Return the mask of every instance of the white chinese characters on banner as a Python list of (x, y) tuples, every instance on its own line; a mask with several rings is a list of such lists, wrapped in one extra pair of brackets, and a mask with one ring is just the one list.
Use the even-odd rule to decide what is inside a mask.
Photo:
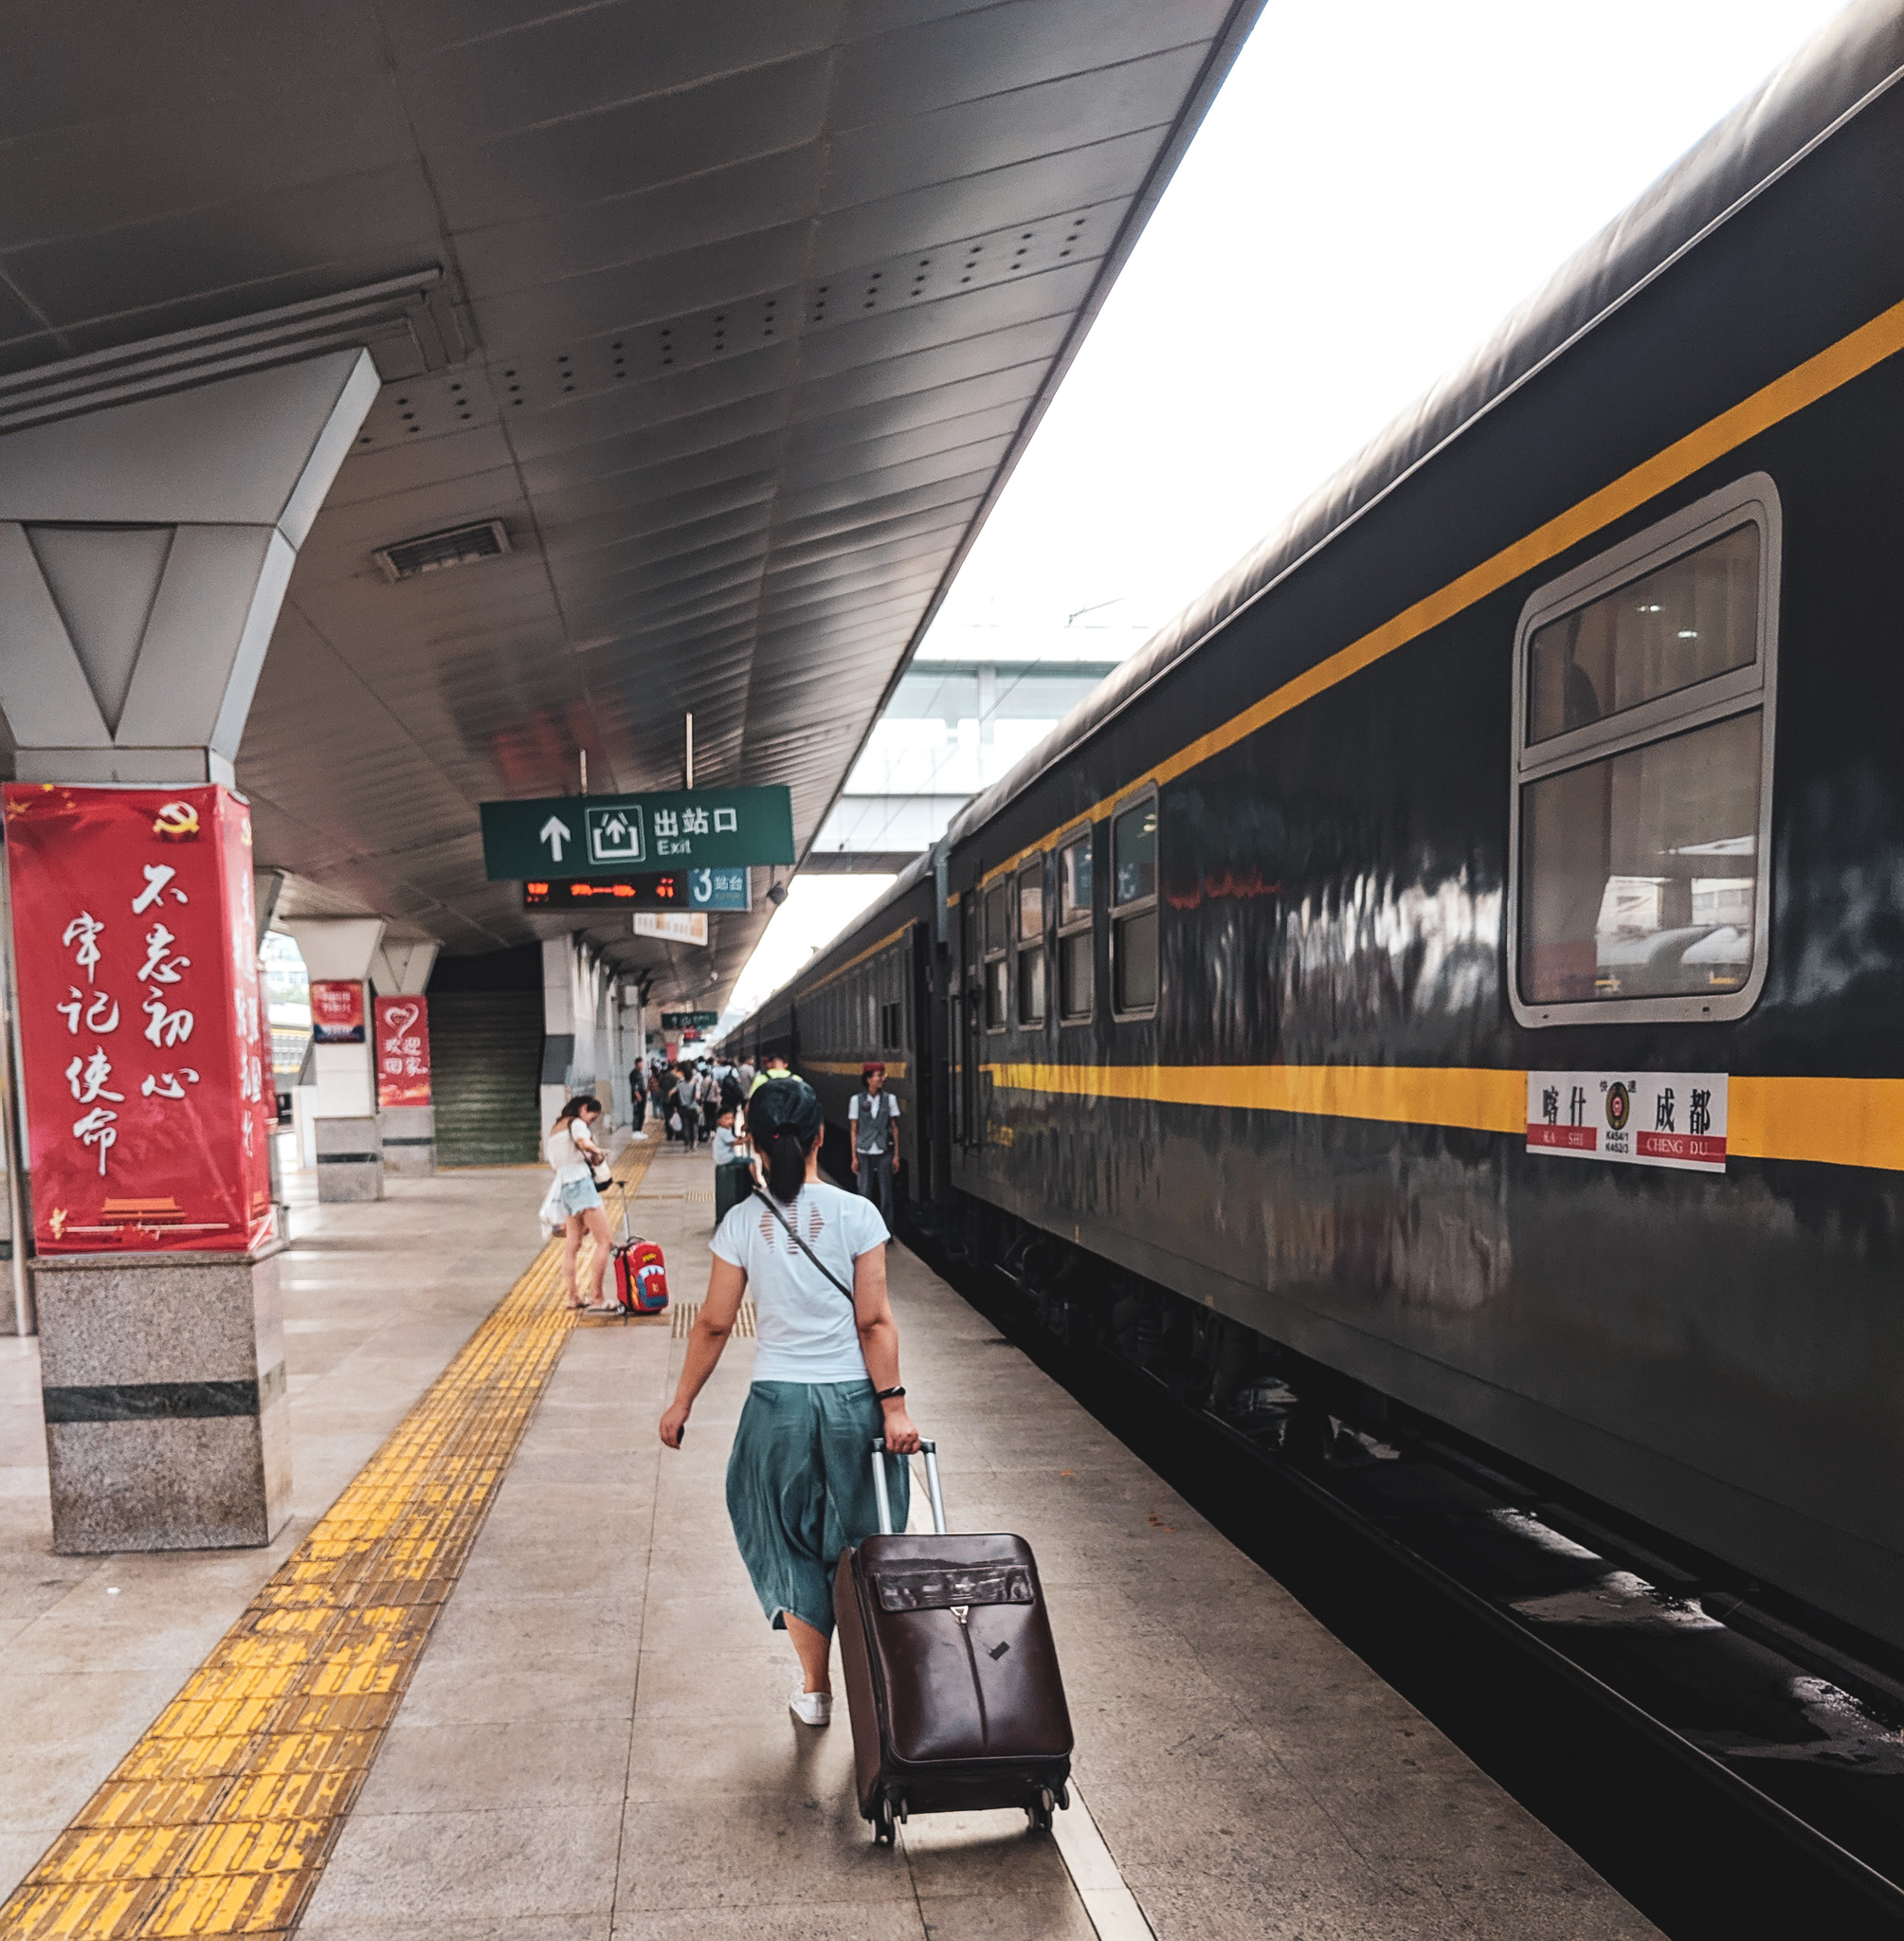
[(112, 1067), (102, 1048), (97, 1045), (90, 1059), (83, 1061), (76, 1055), (66, 1068), (65, 1075), (74, 1097), (82, 1103), (90, 1103), (102, 1097), (123, 1103), (123, 1094), (106, 1089), (112, 1076)]
[(172, 954), (170, 948), (176, 940), (174, 934), (160, 921), (146, 935), (147, 956), (137, 975), (138, 981), (175, 984), (179, 982), (184, 970), (190, 968), (190, 958)]
[(1727, 1169), (1727, 1074), (1529, 1071), (1528, 1079), (1528, 1151), (1544, 1154), (1720, 1173)]
[[(177, 936), (160, 920), (144, 934), (145, 957), (136, 975), (149, 994), (142, 1007), (150, 1021), (143, 1035), (154, 1046), (174, 1045), (190, 1038), (195, 1022), (192, 1010), (171, 1002), (162, 987), (178, 986), (190, 967), (190, 957), (172, 952)], [(126, 1093), (113, 1088), (113, 1064), (102, 1044), (96, 1043), (89, 1058), (75, 1054), (63, 1073), (74, 1101), (90, 1109), (72, 1124), (72, 1137), (97, 1154), (98, 1174), (107, 1176), (111, 1151), (118, 1143), (118, 1114), (102, 1101), (124, 1104)], [(120, 1025), (120, 1007), (109, 989), (71, 986), (66, 998), (52, 1007), (73, 1038), (84, 1033), (98, 1039), (116, 1033)], [(110, 971), (103, 941), (109, 926), (82, 908), (62, 931), (62, 943), (73, 952), (73, 964), (92, 988)], [(172, 884), (177, 871), (171, 865), (144, 865), (145, 887), (130, 899), (134, 914), (143, 914), (169, 893), (179, 905), (190, 901), (185, 892)], [(180, 1099), (187, 1096), (172, 1073), (147, 1075), (138, 1087), (141, 1097)]]
[(101, 961), (101, 951), (99, 939), (106, 926), (85, 910), (82, 910), (65, 928), (62, 935), (62, 943), (74, 951), (76, 966), (84, 971), (88, 985), (94, 983), (94, 974)]
[(108, 1152), (118, 1141), (115, 1124), (118, 1115), (103, 1107), (96, 1107), (73, 1124), (73, 1135), (88, 1148), (96, 1147), (98, 1152), (99, 1172), (101, 1178), (106, 1176)]
[(116, 1032), (120, 1023), (118, 1003), (105, 991), (95, 991), (89, 999), (75, 986), (70, 988), (70, 997), (55, 1006), (56, 1012), (66, 1019), (69, 1035), (79, 1036), (82, 1011), (86, 1029), (90, 1033), (104, 1035)]
[[(142, 915), (159, 901), (177, 873), (172, 865), (142, 865), (147, 887), (131, 902), (134, 915)], [(190, 901), (185, 890), (171, 886), (170, 893), (175, 902), (182, 905)]]

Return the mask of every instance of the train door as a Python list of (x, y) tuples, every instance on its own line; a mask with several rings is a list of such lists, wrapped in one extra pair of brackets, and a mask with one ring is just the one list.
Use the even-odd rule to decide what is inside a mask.
[(933, 1046), (930, 925), (915, 923), (899, 957), (903, 976), (902, 1047), (911, 1082), (914, 1147), (910, 1185), (901, 1188), (921, 1204), (933, 1198), (937, 1122)]
[(981, 1056), (982, 1004), (980, 977), (980, 899), (970, 892), (960, 903), (960, 985), (962, 999), (954, 1053), (958, 1066), (958, 1088), (961, 1146), (970, 1152), (983, 1141), (978, 1092)]

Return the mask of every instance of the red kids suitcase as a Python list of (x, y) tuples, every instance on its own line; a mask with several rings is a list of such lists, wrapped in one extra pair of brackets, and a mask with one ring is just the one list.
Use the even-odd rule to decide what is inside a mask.
[(622, 1187), (622, 1237), (612, 1249), (616, 1302), (624, 1313), (630, 1315), (653, 1315), (664, 1312), (669, 1304), (664, 1258), (661, 1245), (629, 1233), (626, 1186)]
[(657, 1243), (636, 1237), (614, 1247), (616, 1300), (626, 1314), (648, 1316), (662, 1313), (669, 1306), (663, 1251)]

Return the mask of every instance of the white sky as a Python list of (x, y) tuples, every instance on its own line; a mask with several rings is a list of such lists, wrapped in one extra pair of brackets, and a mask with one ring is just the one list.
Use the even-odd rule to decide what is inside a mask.
[[(1271, 1), (927, 638), (926, 652), (960, 653), (972, 627), (1059, 632), (1079, 608), (1125, 631), (1126, 652), (1213, 581), (1339, 465), (1488, 336), (1500, 319), (1840, 9), (1835, 0), (1348, 0), (1333, 6)], [(879, 894), (890, 878), (797, 879), (735, 990), (756, 1003)]]

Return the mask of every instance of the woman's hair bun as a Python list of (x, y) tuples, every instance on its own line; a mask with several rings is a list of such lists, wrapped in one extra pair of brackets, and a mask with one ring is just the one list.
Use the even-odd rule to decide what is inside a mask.
[(784, 1132), (794, 1133), (805, 1146), (822, 1130), (823, 1115), (817, 1096), (805, 1080), (790, 1077), (771, 1079), (755, 1090), (746, 1107), (750, 1131), (757, 1140), (768, 1141)]
[(790, 1077), (770, 1080), (756, 1089), (748, 1102), (748, 1125), (754, 1141), (768, 1152), (768, 1189), (781, 1204), (789, 1204), (798, 1194), (805, 1180), (807, 1152), (823, 1132), (824, 1120), (817, 1096), (804, 1080)]

